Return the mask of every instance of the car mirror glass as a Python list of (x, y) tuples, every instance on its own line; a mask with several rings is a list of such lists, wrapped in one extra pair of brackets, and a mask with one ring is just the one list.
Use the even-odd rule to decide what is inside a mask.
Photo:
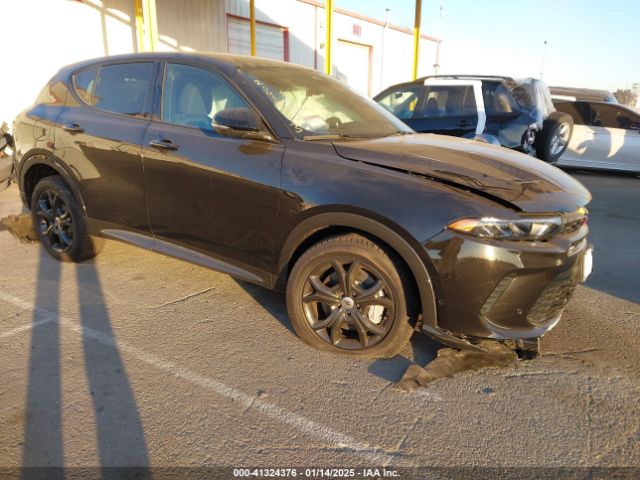
[(261, 123), (259, 118), (251, 109), (244, 107), (239, 108), (233, 108), (221, 110), (215, 114), (212, 124), (213, 128), (225, 128), (248, 132), (259, 132), (261, 129)]

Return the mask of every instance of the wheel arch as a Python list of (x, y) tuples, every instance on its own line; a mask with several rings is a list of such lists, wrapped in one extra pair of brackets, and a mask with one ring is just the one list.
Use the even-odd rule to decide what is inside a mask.
[(85, 204), (81, 193), (72, 175), (60, 160), (55, 157), (52, 153), (45, 150), (33, 150), (25, 154), (20, 164), (19, 172), (17, 176), (23, 202), (29, 209), (32, 194), (36, 184), (42, 178), (54, 172), (62, 177), (73, 193), (81, 207), (83, 214), (86, 214)]
[(417, 241), (411, 239), (409, 234), (400, 227), (384, 219), (375, 218), (373, 212), (355, 211), (322, 211), (310, 213), (291, 230), (285, 240), (278, 259), (276, 288), (283, 289), (289, 272), (299, 257), (312, 245), (325, 238), (339, 234), (351, 232), (360, 233), (388, 247), (406, 264), (412, 275), (419, 298), (422, 317), (422, 322), (435, 326), (437, 325), (437, 310), (434, 289), (427, 266), (429, 260), (420, 256), (417, 249), (421, 248)]

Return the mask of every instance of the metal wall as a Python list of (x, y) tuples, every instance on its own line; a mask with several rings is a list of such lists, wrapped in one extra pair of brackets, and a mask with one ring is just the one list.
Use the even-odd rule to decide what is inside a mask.
[(156, 0), (156, 5), (158, 24), (158, 49), (162, 51), (208, 51), (227, 52), (227, 39), (225, 17), (225, 0)]
[[(61, 66), (88, 58), (136, 51), (138, 47), (135, 17), (135, 0), (4, 0), (2, 35), (8, 48), (3, 51), (4, 67), (0, 80), (2, 99), (0, 103), (0, 120), (11, 122), (17, 113), (31, 104), (42, 87)], [(338, 52), (334, 57), (333, 73), (364, 93), (373, 95), (388, 85), (411, 79), (413, 49), (411, 33), (385, 27), (358, 15), (354, 16), (336, 11), (333, 23), (334, 49), (362, 47), (366, 50), (358, 50), (360, 70), (367, 64), (362, 52), (370, 51), (367, 80), (349, 61), (349, 52)], [(156, 0), (159, 50), (229, 52), (229, 20), (249, 18), (249, 0)], [(324, 66), (325, 12), (323, 5), (314, 0), (256, 0), (256, 19), (266, 25), (263, 33), (271, 35), (280, 28), (285, 34), (289, 61), (322, 71)], [(424, 75), (432, 72), (435, 61), (436, 42), (421, 39), (419, 75)], [(269, 54), (275, 55), (273, 47)]]

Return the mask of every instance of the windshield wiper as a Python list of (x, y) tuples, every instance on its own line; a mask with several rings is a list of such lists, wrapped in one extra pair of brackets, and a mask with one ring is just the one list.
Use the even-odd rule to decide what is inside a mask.
[(341, 135), (333, 134), (320, 134), (316, 135), (306, 135), (302, 137), (302, 140), (306, 141), (325, 140), (338, 140), (343, 137), (339, 136)]
[(392, 133), (385, 135), (384, 134), (381, 138), (399, 135), (409, 135), (414, 133), (416, 132), (402, 131), (399, 130)]
[(330, 140), (351, 139), (362, 139), (371, 138), (373, 137), (360, 136), (356, 136), (344, 134), (321, 134), (317, 135), (306, 135), (301, 138), (305, 141), (326, 140)]

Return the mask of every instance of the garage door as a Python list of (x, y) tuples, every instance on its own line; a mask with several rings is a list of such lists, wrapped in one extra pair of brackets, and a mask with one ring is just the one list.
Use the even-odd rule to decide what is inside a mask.
[(340, 78), (346, 81), (348, 85), (365, 96), (371, 96), (370, 76), (371, 62), (370, 58), (371, 46), (359, 44), (342, 40), (338, 40), (336, 46), (334, 56), (334, 63), (336, 75)]
[[(285, 33), (283, 28), (275, 26), (256, 23), (256, 53), (258, 56), (280, 60), (286, 60), (285, 55)], [(228, 53), (250, 55), (250, 28), (249, 21), (244, 19), (228, 18)]]

